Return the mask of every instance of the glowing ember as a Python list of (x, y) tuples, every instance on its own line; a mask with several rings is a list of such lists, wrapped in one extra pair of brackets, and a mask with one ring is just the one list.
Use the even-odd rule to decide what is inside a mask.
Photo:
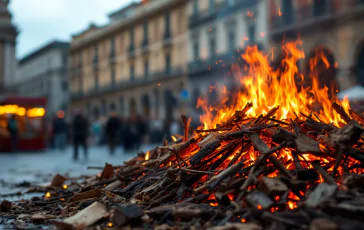
[(48, 199), (51, 197), (50, 191), (49, 193), (48, 191), (45, 195), (45, 198)]
[(148, 155), (150, 154), (148, 150), (145, 156), (145, 160), (148, 161), (150, 156)]
[(64, 184), (63, 187), (63, 189), (67, 189), (68, 188), (67, 184)]
[(259, 204), (258, 206), (257, 204), (257, 209), (261, 210), (262, 208), (263, 207)]
[(172, 162), (170, 160), (169, 165), (170, 166), (172, 166)]
[(112, 222), (108, 222), (107, 225), (109, 227), (113, 227), (113, 223)]
[(214, 206), (214, 207), (218, 206), (218, 203), (217, 202), (214, 202), (210, 203), (210, 206)]
[(171, 138), (175, 143), (177, 141), (176, 137), (172, 135)]
[(245, 223), (246, 221), (243, 217), (241, 220), (242, 223)]
[(296, 202), (288, 201), (288, 203), (287, 203), (290, 210), (296, 209), (297, 207), (297, 203)]

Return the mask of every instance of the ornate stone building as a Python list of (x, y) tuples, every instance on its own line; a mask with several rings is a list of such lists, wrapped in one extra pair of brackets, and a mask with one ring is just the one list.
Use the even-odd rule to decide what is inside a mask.
[(187, 0), (150, 0), (137, 4), (133, 4), (109, 15), (111, 23), (103, 28), (92, 26), (87, 30), (73, 37), (70, 52), (70, 68), (71, 106), (81, 108), (89, 115), (106, 115), (111, 109), (115, 109), (124, 117), (136, 112), (152, 119), (162, 119), (171, 120), (183, 106), (184, 102), (180, 96), (186, 86), (187, 54)]
[(16, 38), (18, 33), (16, 27), (12, 23), (12, 15), (8, 10), (9, 0), (0, 0), (0, 93), (4, 93), (15, 78), (16, 72)]

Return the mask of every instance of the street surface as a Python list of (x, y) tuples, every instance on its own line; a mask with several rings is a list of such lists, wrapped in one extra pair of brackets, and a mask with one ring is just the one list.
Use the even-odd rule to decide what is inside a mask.
[[(32, 184), (40, 184), (50, 182), (54, 175), (58, 173), (71, 177), (75, 177), (81, 175), (94, 175), (100, 172), (100, 170), (88, 170), (86, 166), (104, 166), (105, 162), (115, 165), (121, 165), (126, 160), (135, 156), (138, 151), (129, 152), (127, 153), (121, 148), (117, 149), (114, 155), (110, 155), (106, 146), (99, 147), (93, 147), (89, 148), (88, 160), (84, 160), (83, 152), (80, 148), (78, 161), (73, 161), (73, 150), (70, 146), (63, 152), (55, 150), (49, 150), (42, 152), (16, 153), (0, 153), (0, 195), (20, 191), (27, 190), (25, 188), (9, 186), (9, 183), (13, 185), (24, 182), (28, 182)], [(139, 150), (146, 151), (155, 145), (145, 145)]]

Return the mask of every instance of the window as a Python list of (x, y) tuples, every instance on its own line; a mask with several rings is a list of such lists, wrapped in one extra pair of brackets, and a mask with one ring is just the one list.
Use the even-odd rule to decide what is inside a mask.
[(150, 61), (146, 60), (144, 62), (144, 75), (145, 79), (148, 79), (149, 75), (149, 62)]
[(134, 48), (134, 36), (135, 38), (134, 33), (134, 28), (131, 28), (130, 31), (130, 44), (129, 51), (132, 51)]
[(130, 64), (130, 81), (132, 81), (132, 83), (135, 79), (135, 71), (134, 64)]
[(209, 41), (210, 56), (212, 57), (215, 56), (216, 52), (216, 42), (214, 37), (211, 37)]
[(171, 70), (171, 58), (170, 54), (166, 54), (165, 59), (165, 70), (167, 74), (170, 74)]
[(165, 15), (165, 39), (169, 38), (170, 36), (170, 14), (168, 11)]
[(195, 60), (199, 59), (199, 41), (195, 41), (193, 45), (193, 50), (194, 58)]
[(110, 41), (110, 56), (113, 57), (115, 56), (115, 38), (113, 37)]
[(144, 42), (147, 43), (148, 39), (148, 24), (146, 21), (143, 26), (144, 38), (143, 44)]
[(209, 9), (210, 13), (213, 13), (215, 10), (215, 0), (209, 0)]
[(98, 89), (99, 85), (99, 77), (97, 73), (95, 73), (95, 87), (94, 85), (95, 89)]
[(115, 69), (116, 68), (112, 68), (111, 71), (111, 83), (114, 84), (116, 82)]
[(198, 1), (199, 0), (194, 0), (193, 5), (193, 15), (197, 15), (198, 13), (199, 8)]
[(248, 30), (249, 42), (251, 44), (255, 43), (255, 35), (256, 29), (254, 24), (252, 23), (251, 22), (248, 26)]
[(236, 41), (236, 35), (234, 30), (230, 30), (228, 33), (228, 45), (229, 51), (233, 51), (235, 49)]
[(68, 88), (68, 82), (66, 81), (62, 81), (62, 87), (61, 87), (63, 92), (67, 92)]
[(98, 47), (96, 44), (94, 47), (94, 57), (93, 62), (96, 63), (98, 62)]

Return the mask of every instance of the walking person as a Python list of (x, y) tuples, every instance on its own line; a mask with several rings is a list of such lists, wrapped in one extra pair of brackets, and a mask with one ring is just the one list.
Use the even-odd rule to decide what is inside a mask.
[(98, 115), (96, 117), (95, 115), (95, 120), (93, 121), (91, 125), (92, 139), (93, 145), (97, 146), (101, 144), (102, 134), (102, 125)]
[(7, 128), (10, 134), (10, 151), (12, 152), (17, 150), (18, 138), (18, 125), (16, 119), (16, 115), (14, 114), (9, 118)]
[(115, 111), (112, 111), (110, 117), (107, 121), (105, 127), (105, 131), (108, 147), (109, 145), (109, 152), (110, 154), (114, 154), (115, 153), (115, 149), (119, 141), (119, 137), (121, 129), (121, 121), (119, 117), (117, 115)]
[(88, 153), (87, 145), (88, 127), (88, 122), (86, 118), (81, 114), (81, 111), (77, 110), (76, 110), (74, 119), (72, 123), (73, 144), (74, 146), (74, 154), (73, 156), (74, 160), (78, 160), (78, 149), (80, 145), (83, 148), (85, 159), (87, 159)]
[(59, 150), (64, 151), (65, 148), (67, 144), (67, 142), (68, 126), (64, 118), (64, 112), (62, 111), (58, 111), (56, 116), (53, 122), (53, 132), (54, 136), (55, 148)]

